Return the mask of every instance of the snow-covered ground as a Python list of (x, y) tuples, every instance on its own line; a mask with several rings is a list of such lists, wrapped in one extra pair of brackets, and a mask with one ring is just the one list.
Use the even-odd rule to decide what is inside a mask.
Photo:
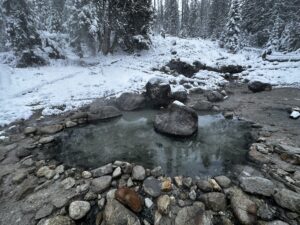
[[(90, 102), (96, 98), (107, 97), (127, 91), (138, 91), (142, 89), (148, 80), (154, 77), (160, 77), (179, 80), (184, 76), (174, 77), (151, 69), (159, 68), (175, 57), (170, 53), (177, 50), (177, 56), (183, 61), (191, 63), (197, 60), (210, 66), (230, 64), (235, 64), (252, 67), (240, 74), (244, 79), (268, 81), (274, 85), (287, 86), (300, 86), (300, 62), (267, 62), (261, 60), (261, 50), (255, 49), (246, 49), (237, 54), (233, 55), (218, 47), (217, 43), (200, 39), (183, 39), (172, 37), (163, 38), (159, 36), (154, 36), (151, 50), (143, 52), (139, 55), (127, 55), (123, 53), (107, 56), (99, 56), (83, 60), (86, 65), (82, 66), (73, 59), (65, 62), (53, 62), (51, 66), (21, 69), (9, 67), (8, 65), (0, 64), (0, 127), (21, 118), (29, 118), (34, 110), (43, 109), (43, 114), (47, 115), (59, 113), (76, 108)], [(216, 88), (219, 83), (227, 82), (216, 72), (200, 71), (195, 77), (195, 86), (210, 89)], [(298, 53), (292, 57), (300, 57), (300, 53)], [(174, 85), (174, 89), (182, 88)], [(281, 55), (278, 57), (288, 57)]]

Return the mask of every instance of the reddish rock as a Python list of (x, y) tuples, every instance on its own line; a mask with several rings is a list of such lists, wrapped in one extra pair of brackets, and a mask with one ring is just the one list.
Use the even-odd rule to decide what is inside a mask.
[(138, 213), (142, 210), (143, 202), (141, 198), (135, 191), (128, 188), (119, 188), (115, 193), (115, 198), (120, 202), (126, 206), (127, 206), (134, 212)]

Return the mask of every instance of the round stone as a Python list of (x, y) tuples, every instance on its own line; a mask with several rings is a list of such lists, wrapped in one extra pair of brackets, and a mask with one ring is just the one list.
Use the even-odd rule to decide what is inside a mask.
[(77, 220), (78, 220), (84, 217), (90, 211), (91, 207), (89, 202), (83, 201), (75, 201), (71, 203), (69, 207), (69, 214), (72, 219)]

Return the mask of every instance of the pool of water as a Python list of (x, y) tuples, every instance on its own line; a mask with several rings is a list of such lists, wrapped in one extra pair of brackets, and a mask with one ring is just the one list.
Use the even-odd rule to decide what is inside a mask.
[(162, 166), (166, 174), (172, 176), (176, 175), (195, 176), (211, 176), (221, 174), (229, 174), (234, 165), (241, 164), (246, 164), (246, 152), (251, 141), (250, 126), (248, 123), (236, 120), (225, 120), (222, 115), (199, 115), (199, 129), (198, 134), (190, 138), (182, 139), (174, 138), (162, 135), (155, 132), (153, 126), (153, 121), (158, 111), (144, 110), (146, 111), (128, 112), (121, 118), (110, 121), (93, 124), (78, 128), (70, 129), (64, 132), (60, 143), (53, 150), (46, 152), (53, 158), (70, 166), (77, 166), (92, 169), (117, 160), (122, 160), (142, 165), (147, 168), (153, 168), (157, 166)]

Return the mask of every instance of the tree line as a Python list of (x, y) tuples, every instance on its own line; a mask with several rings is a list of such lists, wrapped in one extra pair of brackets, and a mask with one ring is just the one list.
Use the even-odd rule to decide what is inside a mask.
[(218, 40), (221, 46), (228, 48), (233, 53), (246, 46), (252, 46), (281, 51), (293, 51), (300, 48), (300, 0), (169, 0), (0, 0), (0, 51), (12, 50), (24, 63), (44, 63), (46, 58), (63, 58), (66, 45), (71, 46), (74, 52), (81, 57), (87, 54), (95, 54), (99, 52), (106, 54), (112, 53), (118, 49), (131, 53), (137, 50), (148, 49), (151, 43), (150, 34), (156, 32), (183, 37), (205, 38)]

